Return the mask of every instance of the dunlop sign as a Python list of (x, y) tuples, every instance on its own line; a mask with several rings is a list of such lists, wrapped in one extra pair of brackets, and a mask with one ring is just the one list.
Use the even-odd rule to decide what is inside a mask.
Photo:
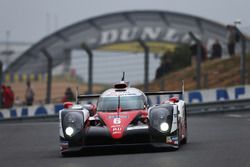
[[(87, 43), (91, 46), (95, 45), (96, 47), (104, 45), (106, 45), (114, 43), (119, 43), (135, 41), (139, 39), (147, 41), (169, 42), (174, 43), (190, 43), (191, 41), (188, 32), (182, 33), (178, 32), (176, 29), (163, 27), (151, 27), (148, 26), (144, 27), (134, 27), (130, 28), (112, 29), (101, 31), (99, 36), (97, 38), (93, 38), (87, 41)], [(199, 35), (196, 34), (196, 35), (199, 39)]]

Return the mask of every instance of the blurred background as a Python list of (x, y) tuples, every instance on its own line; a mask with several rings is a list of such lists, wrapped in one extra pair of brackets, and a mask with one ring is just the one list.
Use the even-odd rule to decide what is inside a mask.
[[(250, 0), (95, 0), (0, 0), (0, 138), (1, 144), (0, 156), (1, 166), (7, 167), (20, 166), (60, 166), (64, 167), (91, 166), (127, 167), (132, 166), (182, 166), (193, 167), (197, 166), (242, 167), (250, 167), (249, 151), (250, 145), (250, 43), (250, 18)], [(123, 72), (126, 72), (125, 79), (134, 87), (146, 92), (150, 92), (163, 90), (168, 91), (180, 90), (182, 81), (185, 80), (185, 92), (179, 97), (185, 100), (185, 106), (188, 116), (188, 143), (176, 152), (171, 149), (135, 146), (115, 147), (120, 141), (110, 148), (103, 147), (90, 149), (83, 148), (80, 155), (73, 154), (71, 158), (63, 158), (59, 157), (58, 136), (58, 114), (64, 107), (64, 101), (75, 101), (77, 87), (81, 94), (99, 94), (121, 80)], [(161, 95), (149, 96), (149, 104), (159, 104), (168, 102), (169, 96)], [(87, 118), (89, 114), (85, 114), (86, 126), (96, 117)], [(81, 104), (92, 103), (96, 100), (81, 100)], [(95, 106), (89, 105), (83, 105), (89, 110), (94, 110)], [(68, 146), (63, 142), (61, 146)], [(171, 140), (176, 140), (172, 135)]]
[(248, 7), (250, 2), (243, 0), (229, 2), (225, 0), (215, 1), (216, 0), (206, 1), (191, 0), (187, 2), (164, 0), (126, 0), (87, 1), (77, 0), (72, 1), (60, 0), (47, 0), (39, 1), (25, 0), (21, 1), (5, 0), (0, 0), (0, 43), (1, 77), (2, 92), (1, 96), (2, 108), (8, 108), (14, 106), (56, 103), (60, 103), (66, 100), (73, 100), (77, 86), (82, 94), (100, 93), (121, 79), (122, 71), (126, 71), (126, 80), (130, 81), (131, 85), (146, 91), (171, 90), (179, 89), (181, 80), (185, 80), (186, 90), (193, 90), (246, 85), (250, 84), (250, 57), (249, 53), (250, 45), (249, 40), (250, 28), (249, 11)]

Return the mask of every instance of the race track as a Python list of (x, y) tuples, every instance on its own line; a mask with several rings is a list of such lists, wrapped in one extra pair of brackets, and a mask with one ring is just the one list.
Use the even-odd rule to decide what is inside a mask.
[(79, 156), (63, 158), (59, 155), (58, 136), (58, 124), (53, 122), (27, 123), (6, 123), (0, 124), (0, 166), (3, 167), (96, 167), (100, 166), (107, 167), (218, 167), (250, 167), (250, 113), (238, 113), (228, 114), (221, 114), (190, 116), (188, 121), (189, 131), (189, 142), (177, 151), (163, 150), (148, 148), (111, 148), (103, 150), (101, 149), (89, 150), (88, 153), (83, 153)]

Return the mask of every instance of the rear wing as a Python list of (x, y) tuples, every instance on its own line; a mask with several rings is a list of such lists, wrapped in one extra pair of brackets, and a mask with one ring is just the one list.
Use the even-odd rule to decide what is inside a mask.
[(79, 93), (79, 89), (77, 86), (76, 91), (76, 95), (75, 93), (76, 97), (76, 104), (79, 104), (79, 99), (92, 99), (99, 98), (101, 94), (84, 94), (80, 95)]
[(92, 98), (98, 98), (102, 95), (100, 94), (86, 94), (84, 95), (79, 95), (78, 94), (77, 99), (81, 99)]
[(143, 93), (147, 96), (154, 95), (168, 95), (179, 94), (183, 94), (183, 91), (159, 91), (157, 92), (147, 92)]
[[(145, 92), (143, 93), (147, 96), (160, 95), (172, 95), (176, 94), (181, 95), (184, 97), (184, 82), (182, 79), (182, 89), (178, 91), (165, 91), (149, 92)], [(102, 95), (100, 94), (91, 94), (79, 95), (78, 93), (78, 89), (77, 87), (76, 96), (76, 102), (78, 102), (78, 99), (89, 99), (98, 98)]]
[(173, 94), (183, 95), (184, 97), (184, 88), (185, 90), (184, 84), (184, 80), (182, 80), (182, 83), (181, 90), (177, 91), (165, 91), (151, 92), (145, 92), (146, 97), (147, 96), (154, 95), (175, 95)]

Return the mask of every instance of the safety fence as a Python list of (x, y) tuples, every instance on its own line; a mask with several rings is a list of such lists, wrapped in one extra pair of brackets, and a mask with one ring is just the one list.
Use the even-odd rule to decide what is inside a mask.
[(8, 83), (11, 82), (22, 82), (22, 81), (26, 82), (27, 80), (32, 81), (43, 81), (47, 80), (47, 74), (45, 73), (6, 73), (5, 75), (4, 73), (2, 80), (3, 78), (3, 81)]
[[(1, 110), (0, 113), (0, 122), (19, 121), (30, 121), (28, 120), (35, 121), (54, 121), (58, 120), (58, 112), (63, 108), (63, 104), (56, 104), (54, 105), (35, 106), (29, 107), (22, 107), (10, 109)], [(186, 107), (188, 115), (193, 114), (218, 113), (231, 112), (237, 112), (250, 111), (250, 99), (242, 99), (240, 100), (232, 100), (228, 101), (210, 102), (201, 103), (187, 104)]]
[(188, 114), (197, 114), (210, 113), (214, 113), (233, 112), (237, 112), (246, 111), (250, 111), (250, 99), (243, 99), (239, 100), (222, 101), (216, 102), (209, 102), (201, 103), (189, 104), (186, 106)]

